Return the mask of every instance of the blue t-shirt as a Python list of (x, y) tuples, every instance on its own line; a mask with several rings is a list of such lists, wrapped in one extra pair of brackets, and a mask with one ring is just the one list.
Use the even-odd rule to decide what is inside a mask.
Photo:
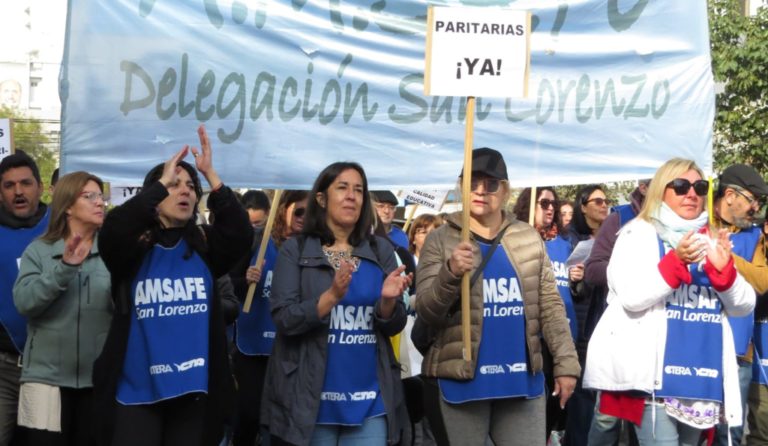
[[(255, 289), (251, 308), (248, 313), (241, 312), (236, 322), (236, 334), (235, 341), (239, 351), (247, 355), (269, 355), (272, 349), (276, 329), (270, 313), (269, 300), (274, 266), (279, 252), (271, 237), (267, 245), (261, 277)], [(255, 253), (251, 261), (253, 265), (259, 253)]]
[(349, 425), (361, 425), (365, 419), (385, 414), (377, 372), (377, 335), (373, 328), (374, 310), (376, 303), (380, 298), (384, 277), (383, 271), (375, 263), (362, 259), (357, 270), (353, 274), (348, 290), (343, 299), (331, 311), (324, 382), (321, 394), (317, 424)]
[(546, 249), (551, 262), (558, 289), (564, 304), (572, 336), (575, 341), (578, 335), (578, 324), (569, 285), (569, 273), (566, 267), (566, 262), (573, 249), (571, 243), (559, 236), (557, 236), (553, 239), (545, 242)]
[(126, 353), (116, 396), (118, 402), (127, 405), (152, 403), (194, 392), (208, 392), (209, 324), (210, 301), (214, 296), (213, 280), (208, 267), (195, 251), (189, 259), (182, 258), (187, 250), (187, 243), (182, 238), (176, 246), (168, 249), (156, 244), (146, 256), (131, 286), (133, 306)]
[[(534, 374), (528, 373), (527, 364), (525, 323), (523, 296), (516, 272), (503, 249), (496, 249), (483, 270), (483, 326), (474, 379), (466, 381), (447, 379), (438, 379), (443, 399), (450, 403), (461, 403), (469, 401), (517, 397), (534, 398), (542, 395), (544, 391), (544, 377), (542, 372)], [(480, 241), (479, 246), (484, 257), (491, 245)]]
[(407, 250), (409, 246), (409, 242), (407, 234), (403, 230), (397, 226), (393, 224), (388, 234), (389, 237), (395, 244), (404, 248)]
[(0, 321), (8, 334), (18, 352), (22, 354), (27, 336), (26, 325), (26, 319), (19, 314), (14, 304), (12, 291), (19, 272), (19, 265), (22, 254), (29, 244), (46, 230), (49, 222), (50, 210), (46, 210), (45, 216), (34, 226), (29, 228), (11, 228), (0, 225), (0, 266), (0, 305)]
[(723, 402), (722, 354), (723, 348), (722, 325), (722, 308), (720, 300), (704, 272), (698, 270), (698, 264), (691, 264), (690, 268), (693, 282), (689, 285), (683, 284), (668, 296), (666, 305), (667, 323), (667, 333), (664, 362), (662, 388), (656, 392), (656, 396)]

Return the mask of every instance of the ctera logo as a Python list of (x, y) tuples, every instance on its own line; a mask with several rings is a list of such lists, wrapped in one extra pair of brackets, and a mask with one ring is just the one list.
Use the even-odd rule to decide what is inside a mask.
[(154, 365), (150, 366), (149, 370), (151, 375), (154, 375), (167, 373), (171, 373), (174, 371), (173, 370), (169, 365), (165, 364), (157, 364), (159, 365)]
[(663, 371), (667, 374), (681, 376), (693, 376), (693, 374), (690, 369), (690, 368), (682, 366), (666, 365)]
[(183, 372), (195, 367), (203, 367), (205, 364), (205, 358), (196, 358), (191, 360), (184, 362), (180, 364), (174, 364), (178, 372)]
[(500, 365), (486, 365), (480, 367), (480, 373), (483, 374), (504, 374), (504, 368)]

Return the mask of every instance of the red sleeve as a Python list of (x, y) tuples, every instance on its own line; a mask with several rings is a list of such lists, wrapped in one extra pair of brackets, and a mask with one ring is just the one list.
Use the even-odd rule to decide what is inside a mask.
[(658, 268), (665, 282), (672, 288), (678, 288), (683, 283), (690, 284), (692, 280), (690, 272), (687, 267), (677, 256), (674, 250), (671, 250), (659, 261)]
[(709, 279), (714, 289), (719, 292), (729, 289), (735, 281), (737, 277), (737, 271), (734, 262), (733, 257), (730, 257), (728, 262), (722, 271), (718, 271), (709, 261), (704, 264), (704, 271)]

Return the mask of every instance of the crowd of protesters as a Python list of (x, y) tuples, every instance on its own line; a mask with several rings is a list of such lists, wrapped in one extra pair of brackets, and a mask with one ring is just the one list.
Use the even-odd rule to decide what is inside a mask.
[[(321, 170), (310, 191), (284, 191), (276, 204), (261, 190), (239, 195), (224, 183), (213, 166), (215, 152), (202, 125), (198, 130), (199, 148), (186, 146), (147, 173), (140, 193), (108, 212), (102, 180), (87, 172), (71, 172), (57, 179), (50, 206), (41, 202), (43, 184), (35, 162), (21, 151), (0, 162), (0, 445), (487, 445), (631, 445), (768, 444), (768, 304), (762, 303), (768, 290), (768, 222), (761, 225), (768, 187), (758, 172), (746, 165), (729, 166), (712, 185), (693, 161), (673, 158), (660, 167), (651, 179), (640, 180), (625, 205), (613, 206), (604, 185), (584, 185), (569, 202), (553, 187), (525, 188), (508, 207), (512, 193), (504, 157), (490, 147), (473, 150), (470, 184), (469, 228), (462, 228), (462, 213), (420, 215), (401, 229), (394, 220), (399, 201), (390, 191), (370, 191), (365, 170), (356, 162), (336, 162)], [(202, 176), (208, 184), (208, 224), (198, 210), (203, 194)], [(462, 281), (468, 283), (468, 315), (462, 311)], [(465, 350), (464, 322), (469, 321), (469, 351)]]

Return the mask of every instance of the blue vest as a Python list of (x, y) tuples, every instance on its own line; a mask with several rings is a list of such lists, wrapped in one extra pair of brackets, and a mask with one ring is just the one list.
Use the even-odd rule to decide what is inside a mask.
[[(746, 355), (748, 347), (753, 335), (754, 327), (754, 312), (750, 312), (748, 315), (737, 317), (729, 317), (729, 322), (733, 332), (736, 354), (742, 356)], [(752, 261), (761, 235), (761, 229), (754, 227), (729, 235), (733, 246), (732, 252), (750, 262)]]
[(620, 228), (630, 221), (635, 218), (637, 214), (635, 212), (631, 204), (626, 204), (613, 207), (611, 210), (612, 213), (619, 213), (619, 226)]
[(409, 246), (409, 242), (407, 234), (400, 228), (393, 224), (388, 234), (389, 237), (395, 244), (404, 248), (407, 250)]
[(546, 249), (551, 262), (558, 289), (564, 304), (572, 336), (575, 341), (578, 335), (578, 322), (576, 316), (575, 309), (569, 287), (569, 273), (565, 266), (566, 262), (572, 251), (572, 246), (569, 242), (558, 235), (553, 239), (545, 242)]
[(663, 372), (663, 384), (661, 389), (656, 392), (656, 396), (723, 402), (722, 353), (723, 349), (722, 322), (722, 307), (718, 295), (711, 285), (705, 273), (697, 269), (698, 264), (689, 265), (692, 277), (691, 285), (682, 285), (671, 293), (667, 298), (666, 310), (667, 316), (667, 333)]
[(18, 275), (20, 259), (24, 251), (31, 242), (45, 231), (49, 222), (50, 210), (48, 209), (42, 219), (33, 227), (16, 229), (0, 226), (0, 266), (0, 304), (0, 321), (19, 353), (23, 352), (27, 334), (26, 329), (26, 321), (17, 311), (13, 301), (12, 290)]
[(380, 299), (384, 276), (379, 266), (367, 260), (361, 260), (358, 270), (354, 272), (347, 292), (344, 297), (331, 311), (325, 374), (317, 420), (317, 424), (350, 425), (361, 425), (365, 419), (385, 414), (377, 373), (377, 336), (373, 326), (373, 315), (376, 302)]
[[(272, 349), (276, 329), (271, 317), (269, 303), (273, 271), (278, 254), (278, 250), (273, 240), (270, 238), (267, 245), (261, 277), (255, 290), (251, 308), (249, 313), (241, 312), (236, 322), (236, 336), (235, 340), (238, 350), (242, 353), (248, 355), (269, 355)], [(258, 253), (255, 252), (250, 264), (253, 264)]]
[(189, 259), (182, 258), (188, 245), (183, 239), (174, 247), (168, 249), (156, 244), (146, 256), (131, 286), (133, 307), (125, 357), (116, 397), (121, 404), (148, 404), (194, 392), (208, 392), (209, 331), (210, 299), (214, 298), (214, 288), (211, 273), (202, 259), (195, 251)]
[(768, 318), (757, 320), (754, 329), (754, 356), (752, 364), (752, 381), (764, 385), (768, 385), (768, 357), (766, 357), (766, 353), (768, 346)]
[[(524, 307), (522, 293), (516, 273), (503, 249), (496, 249), (483, 271), (483, 295), (484, 302), (482, 336), (479, 348), (474, 379), (466, 381), (447, 379), (438, 379), (443, 399), (450, 403), (461, 403), (469, 401), (518, 397), (533, 398), (540, 396), (544, 390), (544, 373), (528, 374), (527, 362)], [(478, 243), (483, 256), (487, 254), (490, 244)]]

